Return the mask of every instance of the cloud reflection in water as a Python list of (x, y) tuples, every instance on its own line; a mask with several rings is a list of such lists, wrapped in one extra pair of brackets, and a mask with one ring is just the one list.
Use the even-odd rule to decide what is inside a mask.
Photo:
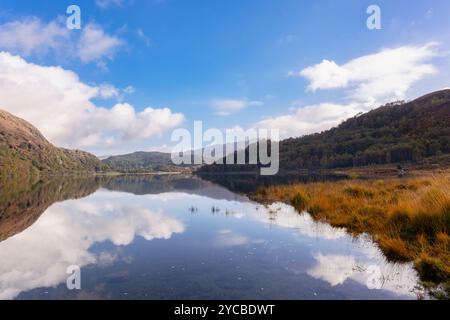
[(125, 246), (130, 244), (136, 236), (141, 236), (147, 240), (158, 239), (170, 239), (173, 234), (185, 232), (184, 222), (167, 214), (161, 209), (153, 210), (143, 206), (130, 204), (121, 197), (114, 193), (99, 192), (96, 197), (91, 196), (81, 200), (73, 200), (53, 205), (45, 212), (38, 221), (25, 231), (0, 243), (0, 299), (13, 299), (21, 292), (40, 287), (52, 287), (64, 282), (67, 276), (66, 268), (71, 265), (85, 266), (89, 264), (98, 263), (102, 265), (113, 262), (114, 257), (107, 253), (94, 254), (88, 250), (96, 243), (110, 241), (117, 246)]

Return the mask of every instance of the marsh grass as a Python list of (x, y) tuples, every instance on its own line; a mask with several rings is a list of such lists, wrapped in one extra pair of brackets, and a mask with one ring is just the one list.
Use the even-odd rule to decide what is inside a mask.
[(337, 227), (345, 227), (351, 234), (369, 233), (389, 260), (396, 261), (413, 261), (416, 269), (423, 280), (449, 288), (450, 284), (450, 172), (441, 174), (407, 179), (363, 180), (353, 180), (334, 182), (319, 182), (281, 186), (266, 187), (258, 190), (251, 196), (256, 200), (264, 202), (283, 201), (292, 205), (300, 212), (307, 211), (317, 220), (323, 220)]

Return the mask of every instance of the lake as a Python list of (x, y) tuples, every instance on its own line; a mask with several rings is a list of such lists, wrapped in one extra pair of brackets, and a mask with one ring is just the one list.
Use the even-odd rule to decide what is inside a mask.
[[(389, 263), (374, 243), (366, 236), (352, 237), (343, 229), (335, 228), (325, 223), (317, 223), (306, 213), (298, 213), (289, 205), (278, 203), (266, 206), (250, 201), (246, 196), (233, 192), (217, 183), (205, 181), (197, 177), (172, 175), (168, 176), (133, 176), (50, 179), (43, 181), (1, 183), (0, 210), (0, 299), (415, 299), (423, 292), (418, 288), (419, 280), (411, 264)], [(66, 283), (68, 266), (81, 267), (81, 290), (68, 290)]]

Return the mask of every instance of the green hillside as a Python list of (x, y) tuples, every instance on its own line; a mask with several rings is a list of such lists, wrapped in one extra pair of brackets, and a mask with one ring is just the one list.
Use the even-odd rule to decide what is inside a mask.
[(188, 166), (178, 166), (173, 164), (170, 153), (152, 152), (137, 152), (129, 154), (109, 157), (109, 158), (103, 160), (102, 162), (112, 168), (113, 170), (121, 172), (168, 172), (181, 171), (185, 170)]
[(86, 152), (75, 150), (69, 150), (55, 147), (49, 142), (45, 138), (38, 130), (29, 123), (5, 111), (0, 110), (0, 176), (4, 176), (47, 173), (97, 172), (110, 169), (93, 155)]
[[(450, 90), (443, 90), (426, 95), (410, 102), (403, 102), (391, 103), (364, 114), (358, 115), (327, 131), (320, 133), (280, 141), (280, 170), (293, 171), (304, 169), (315, 169), (342, 168), (383, 164), (414, 163), (430, 157), (450, 154)], [(254, 166), (223, 165), (203, 166), (199, 172), (217, 172), (254, 170)]]

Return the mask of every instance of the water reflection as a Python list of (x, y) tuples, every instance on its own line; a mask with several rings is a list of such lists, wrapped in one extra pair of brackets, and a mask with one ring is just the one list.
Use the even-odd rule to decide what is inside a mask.
[[(380, 288), (406, 295), (422, 295), (423, 293), (417, 286), (417, 275), (410, 264), (389, 263), (384, 256), (379, 248), (365, 235), (354, 237), (346, 233), (345, 229), (333, 227), (326, 223), (316, 222), (308, 213), (298, 214), (294, 208), (282, 203), (275, 203), (269, 206), (252, 208), (253, 203), (244, 204), (243, 211), (247, 212), (247, 217), (270, 225), (274, 225), (293, 230), (297, 236), (301, 237), (301, 242), (306, 242), (308, 246), (314, 248), (311, 252), (316, 265), (307, 270), (306, 273), (314, 278), (324, 280), (334, 287), (350, 279), (366, 285), (371, 276), (376, 278)], [(345, 254), (323, 254), (322, 251), (329, 251), (325, 244), (339, 245), (336, 251), (341, 251), (343, 245)], [(306, 270), (296, 270), (295, 273), (304, 272)]]
[(26, 229), (34, 223), (46, 209), (56, 202), (65, 200), (82, 198), (96, 191), (100, 185), (100, 180), (93, 177), (87, 177), (83, 178), (76, 178), (66, 179), (60, 178), (56, 179), (36, 180), (0, 180), (0, 242)]
[(275, 185), (280, 184), (303, 183), (307, 182), (334, 181), (348, 179), (348, 176), (343, 174), (335, 174), (316, 172), (310, 172), (302, 170), (305, 172), (291, 173), (281, 173), (270, 176), (265, 176), (249, 172), (227, 173), (222, 174), (217, 173), (200, 172), (196, 174), (205, 180), (213, 182), (233, 191), (243, 193), (256, 191), (258, 187)]
[[(418, 279), (410, 264), (389, 264), (375, 245), (366, 237), (352, 238), (342, 229), (316, 222), (307, 214), (299, 214), (290, 206), (279, 203), (268, 206), (259, 205), (214, 184), (197, 178), (180, 176), (134, 177), (112, 177), (42, 181), (20, 189), (18, 193), (11, 192), (2, 199), (0, 221), (0, 298), (107, 298), (238, 299), (403, 298), (415, 298)], [(78, 292), (66, 290), (66, 267), (78, 264), (82, 269), (82, 290)], [(382, 290), (369, 290), (367, 286), (373, 266), (379, 268), (379, 278), (382, 283)]]
[(185, 229), (183, 222), (166, 214), (161, 209), (153, 210), (141, 205), (127, 204), (127, 199), (111, 193), (99, 192), (94, 198), (90, 197), (77, 201), (70, 200), (53, 206), (35, 223), (25, 231), (0, 243), (0, 256), (2, 262), (0, 266), (0, 299), (13, 298), (22, 291), (40, 287), (52, 287), (66, 280), (66, 268), (71, 265), (84, 266), (97, 263), (103, 265), (114, 256), (106, 252), (94, 253), (88, 251), (94, 244), (109, 241), (116, 246), (126, 246), (133, 242), (135, 236), (140, 236), (147, 240), (160, 239), (169, 239), (175, 233), (182, 233)]

